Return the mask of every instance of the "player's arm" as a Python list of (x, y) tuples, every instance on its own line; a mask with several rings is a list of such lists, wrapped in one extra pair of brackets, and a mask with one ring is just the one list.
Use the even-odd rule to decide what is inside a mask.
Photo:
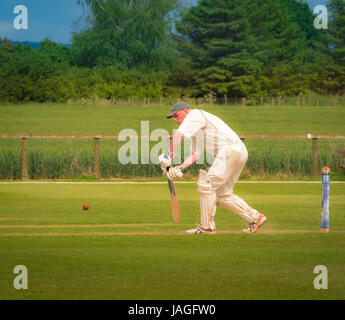
[(185, 161), (181, 166), (181, 170), (185, 170), (186, 169), (196, 162), (198, 160), (199, 156), (197, 153), (194, 152), (190, 154)]
[(179, 131), (176, 131), (171, 140), (170, 145), (170, 154), (172, 158), (174, 156), (174, 152), (181, 142), (184, 137), (183, 133)]
[(169, 154), (163, 154), (159, 156), (159, 159), (162, 171), (164, 176), (167, 175), (167, 171), (173, 164), (174, 151), (175, 151), (177, 147), (181, 142), (181, 140), (185, 137), (182, 133), (177, 131), (172, 138), (170, 142), (169, 150)]
[(199, 157), (198, 153), (193, 152), (192, 154), (188, 156), (188, 157), (185, 161), (181, 166), (174, 167), (169, 169), (166, 174), (169, 180), (174, 181), (183, 177), (183, 170), (189, 167), (194, 163), (196, 162)]
[[(170, 145), (170, 154), (172, 158), (174, 154), (174, 151), (176, 148), (181, 142), (181, 141), (184, 137), (183, 133), (179, 131), (177, 131), (174, 135)], [(178, 167), (182, 170), (183, 170), (187, 169), (189, 167), (193, 164), (199, 159), (200, 155), (198, 152), (192, 152), (187, 158), (181, 166)]]
[[(170, 154), (172, 158), (174, 154), (174, 150), (176, 150), (176, 148), (181, 142), (184, 137), (183, 133), (179, 131), (177, 131), (174, 135), (171, 141), (170, 146)], [(199, 156), (197, 153), (193, 152), (185, 161), (180, 167), (181, 171), (182, 170), (186, 169), (196, 162), (199, 157)]]
[[(192, 165), (198, 158), (197, 154), (196, 153), (192, 153), (181, 166), (174, 167), (165, 169), (167, 170), (162, 173), (167, 175), (169, 180), (174, 181), (182, 177), (183, 175), (182, 171)], [(173, 137), (170, 144), (170, 159), (172, 160), (175, 151), (177, 147), (181, 142), (184, 137), (183, 133), (177, 130)], [(161, 163), (162, 165), (162, 160)]]

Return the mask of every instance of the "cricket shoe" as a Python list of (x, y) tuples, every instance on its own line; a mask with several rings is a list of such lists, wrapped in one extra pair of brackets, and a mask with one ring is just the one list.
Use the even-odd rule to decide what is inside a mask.
[(267, 219), (268, 218), (261, 214), (260, 215), (257, 221), (253, 223), (248, 223), (248, 225), (247, 229), (245, 229), (244, 228), (243, 233), (255, 233), (263, 226)]
[(188, 230), (187, 229), (186, 233), (193, 234), (215, 234), (216, 232), (216, 230), (214, 229), (206, 229), (200, 226), (200, 225), (197, 228)]

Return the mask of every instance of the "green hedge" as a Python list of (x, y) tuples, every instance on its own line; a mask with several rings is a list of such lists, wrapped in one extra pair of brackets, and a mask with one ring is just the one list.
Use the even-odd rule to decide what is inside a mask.
[[(80, 140), (74, 139), (40, 139), (38, 140), (29, 140), (28, 147), (28, 160), (29, 178), (34, 179), (47, 179), (67, 178), (85, 176), (92, 176), (94, 172), (93, 139), (87, 139)], [(248, 161), (242, 176), (259, 175), (311, 176), (313, 172), (311, 147), (309, 141), (261, 141), (253, 139), (246, 141), (249, 154)], [(146, 164), (121, 164), (118, 158), (118, 150), (126, 143), (115, 140), (102, 140), (100, 146), (100, 156), (101, 176), (105, 178), (146, 177), (159, 177), (161, 173), (160, 166), (152, 163)], [(21, 179), (21, 164), (20, 139), (2, 139), (0, 145), (0, 179)], [(319, 145), (319, 167), (328, 166), (337, 172), (344, 163), (344, 159), (339, 157), (338, 152), (345, 148), (345, 141), (321, 141)], [(189, 176), (197, 176), (200, 168), (208, 169), (209, 164), (194, 165), (187, 171)], [(183, 149), (181, 155), (182, 160), (184, 156)], [(154, 144), (150, 144), (150, 151)], [(139, 163), (140, 161), (140, 149), (139, 151)], [(156, 160), (151, 159), (154, 163)]]

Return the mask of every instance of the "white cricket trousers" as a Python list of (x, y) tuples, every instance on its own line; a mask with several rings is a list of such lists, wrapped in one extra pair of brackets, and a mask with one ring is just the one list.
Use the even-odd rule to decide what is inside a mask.
[(213, 163), (208, 172), (209, 181), (216, 193), (217, 203), (218, 206), (224, 207), (237, 214), (246, 220), (250, 223), (255, 222), (259, 217), (260, 213), (251, 207), (242, 199), (233, 193), (234, 187), (239, 178), (248, 158), (248, 153), (243, 141), (223, 147), (218, 153)]

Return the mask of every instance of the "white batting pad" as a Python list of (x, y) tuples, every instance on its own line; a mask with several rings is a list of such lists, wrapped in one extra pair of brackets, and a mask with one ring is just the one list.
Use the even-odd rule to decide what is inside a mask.
[(214, 217), (216, 213), (216, 195), (208, 179), (208, 175), (206, 171), (200, 170), (199, 172), (198, 189), (200, 200), (200, 209), (201, 213), (200, 224), (204, 229), (214, 229), (215, 231), (215, 226)]

